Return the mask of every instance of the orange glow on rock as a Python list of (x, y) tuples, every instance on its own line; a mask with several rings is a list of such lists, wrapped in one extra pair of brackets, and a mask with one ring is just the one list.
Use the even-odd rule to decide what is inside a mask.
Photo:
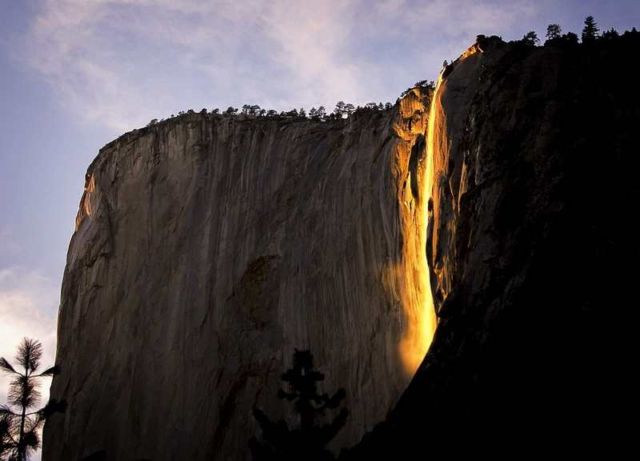
[[(442, 74), (472, 56), (483, 52), (477, 43), (469, 48), (447, 68), (442, 69), (429, 105), (426, 134), (426, 154), (418, 168), (419, 200), (415, 200), (416, 208), (414, 228), (415, 236), (407, 230), (407, 223), (403, 222), (405, 229), (404, 234), (414, 238), (410, 241), (410, 255), (405, 249), (404, 260), (411, 261), (412, 267), (404, 266), (405, 271), (414, 271), (413, 281), (409, 276), (405, 294), (409, 294), (408, 299), (402, 299), (407, 322), (404, 335), (398, 347), (403, 365), (407, 373), (412, 376), (424, 358), (432, 341), (437, 322), (430, 283), (430, 278), (426, 252), (426, 245), (428, 221), (428, 203), (431, 198), (433, 206), (433, 221), (438, 221), (439, 205), (438, 195), (432, 196), (435, 171), (444, 171), (450, 143), (447, 134), (447, 125), (441, 98), (442, 89), (447, 86)], [(437, 233), (430, 244), (437, 246)]]
[(431, 344), (437, 323), (430, 284), (429, 268), (427, 263), (426, 252), (428, 217), (428, 204), (432, 194), (433, 176), (433, 161), (436, 126), (438, 113), (436, 107), (437, 87), (431, 99), (427, 124), (426, 155), (423, 155), (417, 169), (419, 189), (418, 197), (412, 197), (415, 208), (414, 222), (403, 222), (405, 229), (405, 235), (410, 237), (404, 250), (404, 261), (410, 265), (404, 267), (407, 286), (402, 300), (405, 313), (406, 326), (404, 334), (399, 344), (399, 353), (402, 364), (408, 376), (413, 376), (423, 360)]

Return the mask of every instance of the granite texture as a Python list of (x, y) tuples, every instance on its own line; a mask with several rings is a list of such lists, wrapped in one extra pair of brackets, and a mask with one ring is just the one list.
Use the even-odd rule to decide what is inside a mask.
[(127, 134), (104, 147), (89, 168), (64, 275), (59, 320), (57, 360), (64, 371), (52, 381), (51, 396), (69, 402), (67, 413), (50, 418), (44, 432), (44, 460), (76, 460), (92, 455), (107, 460), (248, 459), (248, 441), (257, 431), (250, 409), (256, 405), (275, 417), (293, 418), (290, 405), (277, 399), (280, 375), (289, 365), (294, 348), (310, 348), (328, 391), (344, 386), (350, 415), (332, 449), (353, 444), (389, 412), (424, 354), (433, 330), (434, 313), (427, 301), (426, 234), (426, 201), (419, 196), (423, 172), (429, 91), (416, 87), (389, 111), (361, 111), (344, 120), (319, 121), (304, 119), (188, 114)]

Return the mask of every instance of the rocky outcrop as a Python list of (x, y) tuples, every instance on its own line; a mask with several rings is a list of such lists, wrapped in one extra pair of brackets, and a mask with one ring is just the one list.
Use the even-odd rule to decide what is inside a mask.
[(561, 42), (538, 48), (484, 37), (443, 73), (432, 102), (429, 133), (431, 195), (427, 252), (439, 324), (430, 351), (387, 421), (350, 453), (350, 459), (411, 459), (418, 450), (438, 459), (462, 453), (522, 455), (536, 453), (589, 452), (604, 447), (610, 456), (633, 439), (621, 418), (630, 396), (625, 358), (630, 350), (629, 307), (636, 304), (634, 261), (640, 256), (638, 220), (625, 219), (640, 198), (637, 175), (640, 162), (636, 129), (640, 122), (640, 95), (636, 72), (621, 64), (640, 51), (639, 34), (627, 34), (621, 38), (583, 45)]
[(346, 388), (349, 419), (333, 448), (353, 444), (391, 409), (424, 354), (434, 328), (424, 250), (426, 242), (426, 198), (422, 195), (428, 94), (416, 87), (391, 110), (358, 112), (346, 120), (324, 121), (189, 114), (130, 133), (105, 146), (89, 168), (63, 282), (59, 321), (57, 361), (65, 371), (53, 380), (51, 397), (68, 401), (67, 413), (48, 419), (44, 433), (44, 460), (76, 460), (91, 456), (108, 460), (247, 459), (249, 438), (257, 431), (250, 409), (256, 405), (275, 417), (292, 418), (289, 405), (276, 399), (280, 373), (287, 368), (294, 348), (310, 348), (328, 389)]

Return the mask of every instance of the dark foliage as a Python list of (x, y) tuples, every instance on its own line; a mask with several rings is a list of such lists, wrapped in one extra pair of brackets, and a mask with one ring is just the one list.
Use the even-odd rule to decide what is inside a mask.
[(262, 431), (262, 440), (251, 439), (249, 445), (255, 461), (296, 460), (321, 461), (334, 459), (333, 455), (325, 448), (345, 424), (349, 412), (344, 408), (327, 424), (318, 424), (318, 420), (324, 416), (325, 410), (338, 408), (346, 394), (343, 388), (331, 396), (318, 393), (317, 382), (324, 380), (324, 375), (313, 368), (313, 356), (309, 350), (300, 351), (296, 350), (293, 356), (293, 367), (285, 372), (281, 379), (288, 384), (289, 391), (279, 390), (278, 397), (293, 403), (294, 409), (299, 419), (299, 427), (290, 429), (285, 420), (272, 421), (259, 409), (254, 407), (253, 413)]
[(353, 104), (342, 102), (344, 101), (339, 101), (336, 106), (333, 112), (338, 118), (346, 118), (350, 116), (356, 109)]
[[(582, 43), (588, 46), (595, 46), (595, 44), (602, 42), (612, 42), (620, 39), (631, 40), (637, 33), (635, 28), (622, 34), (619, 33), (613, 28), (604, 31), (600, 34), (597, 24), (592, 16), (588, 16), (585, 20), (581, 36)], [(547, 29), (545, 46), (560, 47), (575, 47), (580, 44), (580, 39), (577, 34), (570, 32), (561, 35), (561, 27), (557, 24), (550, 24)]]
[[(242, 119), (260, 119), (265, 118), (274, 119), (297, 120), (310, 120), (322, 122), (345, 120), (355, 113), (359, 113), (375, 111), (385, 111), (390, 110), (393, 106), (390, 102), (382, 103), (371, 102), (361, 106), (357, 106), (340, 100), (332, 112), (329, 114), (324, 106), (312, 107), (308, 112), (303, 108), (286, 111), (278, 111), (271, 109), (265, 109), (257, 105), (244, 104), (241, 109), (230, 106), (225, 110), (215, 108), (210, 111), (204, 108), (197, 114), (206, 116), (234, 117), (238, 116)], [(162, 124), (166, 119), (152, 119), (145, 128), (150, 129), (157, 125)], [(196, 114), (194, 110), (190, 109), (186, 111), (179, 111), (177, 117)], [(433, 85), (433, 82), (425, 81), (416, 84), (416, 86), (423, 86)], [(175, 118), (176, 114), (171, 114), (168, 120)]]
[(309, 116), (311, 119), (320, 120), (325, 118), (326, 116), (326, 110), (324, 106), (320, 106), (316, 109), (314, 106), (309, 112)]
[(577, 45), (578, 43), (578, 35), (572, 32), (568, 32), (568, 33), (562, 36), (562, 40), (566, 43), (573, 45)]
[(19, 366), (17, 370), (6, 358), (0, 358), (0, 368), (13, 378), (9, 386), (8, 399), (8, 404), (0, 406), (0, 459), (11, 461), (26, 461), (30, 453), (36, 450), (40, 445), (39, 431), (46, 419), (54, 413), (64, 411), (65, 403), (51, 400), (42, 408), (36, 409), (40, 399), (39, 380), (59, 373), (59, 366), (53, 366), (41, 372), (38, 371), (42, 354), (42, 347), (40, 341), (24, 338), (18, 348), (16, 359)]
[(9, 431), (10, 427), (10, 423), (9, 419), (6, 414), (2, 413), (0, 416), (0, 458), (4, 458), (4, 454), (8, 452), (11, 448), (11, 435)]
[(584, 22), (585, 25), (582, 32), (582, 43), (592, 43), (598, 38), (598, 34), (599, 30), (593, 16), (588, 16)]
[(561, 27), (557, 24), (549, 24), (547, 28), (546, 37), (547, 40), (552, 40), (557, 39), (561, 37)]
[(523, 36), (522, 42), (530, 46), (534, 46), (538, 45), (540, 41), (535, 31), (529, 31), (528, 33)]
[(613, 40), (619, 38), (619, 35), (617, 31), (613, 28), (609, 29), (611, 30), (604, 31), (601, 37), (601, 39), (606, 40)]

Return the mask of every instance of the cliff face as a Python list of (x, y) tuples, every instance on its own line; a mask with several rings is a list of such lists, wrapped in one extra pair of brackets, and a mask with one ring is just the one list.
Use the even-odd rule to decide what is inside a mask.
[(640, 95), (637, 72), (620, 64), (640, 50), (638, 34), (628, 34), (621, 39), (585, 45), (561, 44), (539, 48), (484, 38), (444, 72), (435, 93), (431, 109), (428, 154), (431, 190), (427, 252), (439, 323), (430, 351), (387, 421), (350, 454), (358, 460), (378, 456), (406, 460), (417, 450), (428, 450), (432, 456), (507, 452), (517, 457), (540, 450), (547, 454), (568, 449), (575, 453), (604, 447), (612, 454), (630, 440), (618, 415), (628, 406), (629, 386), (625, 371), (628, 367), (630, 306), (637, 304), (635, 263), (640, 255), (638, 223), (624, 218), (640, 198), (637, 131), (640, 121)]
[(415, 88), (392, 110), (357, 114), (344, 121), (281, 120), (189, 114), (126, 135), (104, 147), (89, 169), (64, 276), (59, 321), (57, 361), (65, 370), (52, 381), (51, 397), (68, 401), (68, 412), (48, 419), (44, 434), (44, 460), (75, 460), (92, 455), (107, 460), (246, 459), (248, 439), (257, 432), (250, 408), (256, 404), (270, 415), (291, 418), (290, 405), (276, 399), (281, 373), (287, 368), (294, 348), (310, 348), (328, 391), (345, 387), (350, 417), (335, 446), (352, 445), (391, 409), (424, 354), (434, 328), (424, 250), (426, 242), (426, 200), (422, 196), (428, 95)]
[[(392, 111), (359, 114), (343, 122), (229, 118), (192, 114), (127, 135), (105, 147), (90, 167), (63, 283), (58, 358), (64, 372), (53, 380), (52, 397), (69, 401), (68, 411), (47, 421), (44, 437), (44, 459), (80, 459), (91, 454), (107, 459), (243, 459), (256, 428), (250, 413), (254, 403), (271, 415), (292, 417), (275, 395), (293, 348), (311, 348), (328, 390), (346, 387), (350, 419), (335, 446), (350, 446), (397, 402), (386, 421), (345, 457), (353, 459), (413, 459), (416, 453), (450, 456), (459, 451), (524, 453), (542, 449), (585, 451), (603, 443), (615, 449), (616, 412), (627, 407), (623, 361), (630, 350), (629, 307), (638, 304), (635, 291), (640, 231), (632, 213), (640, 197), (637, 128), (640, 123), (638, 72), (622, 64), (638, 53), (640, 43), (637, 34), (587, 45), (564, 43), (542, 48), (484, 38), (444, 71), (427, 116), (426, 95), (414, 89)], [(430, 284), (439, 321), (431, 348), (405, 392), (398, 398), (432, 338)]]

